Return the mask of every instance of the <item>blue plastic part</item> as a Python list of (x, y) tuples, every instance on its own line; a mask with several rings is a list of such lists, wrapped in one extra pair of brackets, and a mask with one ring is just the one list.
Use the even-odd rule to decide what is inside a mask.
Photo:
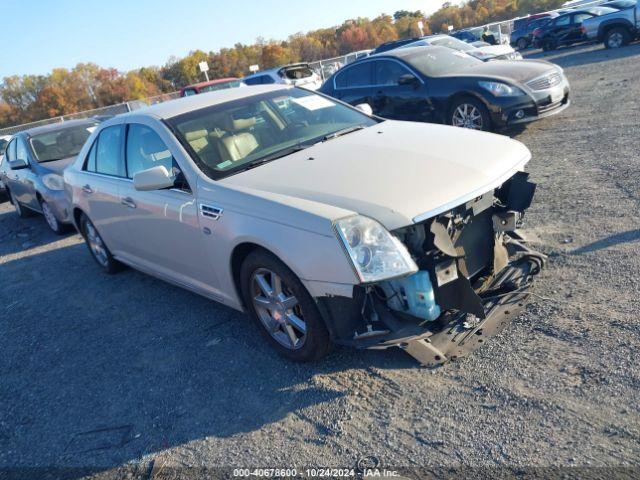
[(428, 271), (420, 271), (407, 277), (389, 281), (389, 283), (393, 290), (403, 301), (403, 310), (412, 315), (430, 321), (436, 320), (441, 315), (441, 308), (436, 304), (433, 287)]

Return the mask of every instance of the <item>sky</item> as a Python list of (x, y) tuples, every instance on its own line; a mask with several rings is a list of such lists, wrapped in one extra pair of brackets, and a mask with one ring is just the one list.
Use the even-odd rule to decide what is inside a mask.
[(0, 29), (0, 77), (28, 74), (45, 74), (57, 67), (71, 68), (78, 63), (92, 62), (104, 67), (113, 67), (125, 71), (144, 66), (163, 65), (172, 55), (181, 57), (198, 48), (208, 52), (239, 43), (251, 44), (258, 38), (285, 40), (288, 35), (341, 24), (344, 20), (360, 16), (372, 18), (382, 13), (392, 14), (398, 10), (421, 10), (428, 14), (438, 9), (444, 0), (225, 0), (187, 0), (183, 2), (172, 0), (0, 0), (3, 23)]

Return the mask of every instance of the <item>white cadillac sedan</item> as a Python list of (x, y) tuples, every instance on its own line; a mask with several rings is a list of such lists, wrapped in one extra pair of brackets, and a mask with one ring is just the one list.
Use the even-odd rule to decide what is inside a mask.
[(518, 232), (536, 187), (522, 170), (531, 157), (526, 146), (507, 137), (445, 126), (381, 120), (333, 99), (295, 87), (259, 86), (249, 89), (231, 89), (171, 101), (114, 118), (99, 125), (64, 176), (73, 206), (73, 219), (98, 264), (110, 274), (125, 264), (250, 314), (267, 340), (281, 353), (294, 360), (305, 361), (323, 358), (332, 343), (364, 348), (401, 347), (424, 365), (437, 365), (471, 352), (518, 313), (529, 295), (532, 280), (544, 264), (544, 257), (527, 247)]

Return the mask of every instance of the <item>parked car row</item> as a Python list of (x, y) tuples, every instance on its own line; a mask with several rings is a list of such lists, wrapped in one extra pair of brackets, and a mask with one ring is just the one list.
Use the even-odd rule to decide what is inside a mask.
[(529, 122), (559, 113), (570, 105), (570, 86), (561, 68), (551, 63), (540, 61), (498, 61), (484, 62), (464, 52), (440, 46), (422, 46), (414, 47), (410, 45), (373, 55), (344, 67), (327, 80), (321, 88), (321, 92), (353, 105), (368, 105), (376, 116), (397, 120), (434, 122), (480, 130), (489, 130)]
[(510, 40), (511, 44), (521, 50), (531, 46), (551, 50), (561, 46), (565, 46), (588, 41), (596, 41), (603, 42), (606, 48), (617, 48), (625, 45), (640, 34), (640, 18), (637, 13), (637, 0), (616, 0), (602, 1), (580, 2), (567, 3), (563, 10), (537, 14), (515, 20)]
[[(504, 136), (427, 123), (387, 120), (371, 115), (330, 96), (289, 85), (262, 85), (249, 88), (230, 88), (174, 100), (118, 116), (101, 123), (89, 120), (62, 123), (20, 132), (10, 140), (0, 176), (18, 215), (41, 211), (54, 232), (70, 221), (81, 233), (95, 262), (107, 273), (115, 273), (125, 264), (250, 314), (270, 345), (291, 360), (305, 361), (323, 358), (332, 343), (362, 348), (402, 348), (424, 365), (438, 365), (473, 351), (522, 310), (535, 277), (543, 267), (544, 257), (526, 246), (517, 232), (536, 189), (523, 170), (531, 155), (523, 144)], [(428, 93), (419, 103), (411, 100), (427, 81), (445, 95), (445, 76), (468, 67), (474, 92), (500, 97), (506, 113), (517, 107), (538, 109), (535, 97), (515, 92), (543, 73), (563, 76), (557, 68), (541, 62), (536, 72), (528, 62), (485, 62), (445, 47), (413, 47), (366, 58), (344, 68), (333, 76), (329, 85), (342, 86), (365, 74), (364, 83), (379, 82), (409, 93), (407, 109), (432, 108)], [(499, 71), (515, 65), (525, 83), (508, 85)], [(523, 95), (532, 106), (515, 100)]]

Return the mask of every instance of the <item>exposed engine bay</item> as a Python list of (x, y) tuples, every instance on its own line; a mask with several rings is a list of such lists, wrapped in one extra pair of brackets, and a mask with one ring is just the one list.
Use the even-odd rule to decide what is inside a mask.
[(403, 241), (420, 270), (411, 275), (355, 288), (353, 299), (328, 298), (321, 303), (330, 321), (330, 328), (336, 342), (362, 348), (379, 348), (400, 347), (424, 365), (434, 366), (462, 356), (478, 348), (487, 337), (497, 332), (520, 312), (528, 296), (533, 277), (544, 267), (545, 256), (528, 248), (517, 231), (523, 224), (524, 212), (531, 205), (536, 185), (529, 181), (527, 173), (519, 172), (499, 188), (425, 221), (391, 232)]

